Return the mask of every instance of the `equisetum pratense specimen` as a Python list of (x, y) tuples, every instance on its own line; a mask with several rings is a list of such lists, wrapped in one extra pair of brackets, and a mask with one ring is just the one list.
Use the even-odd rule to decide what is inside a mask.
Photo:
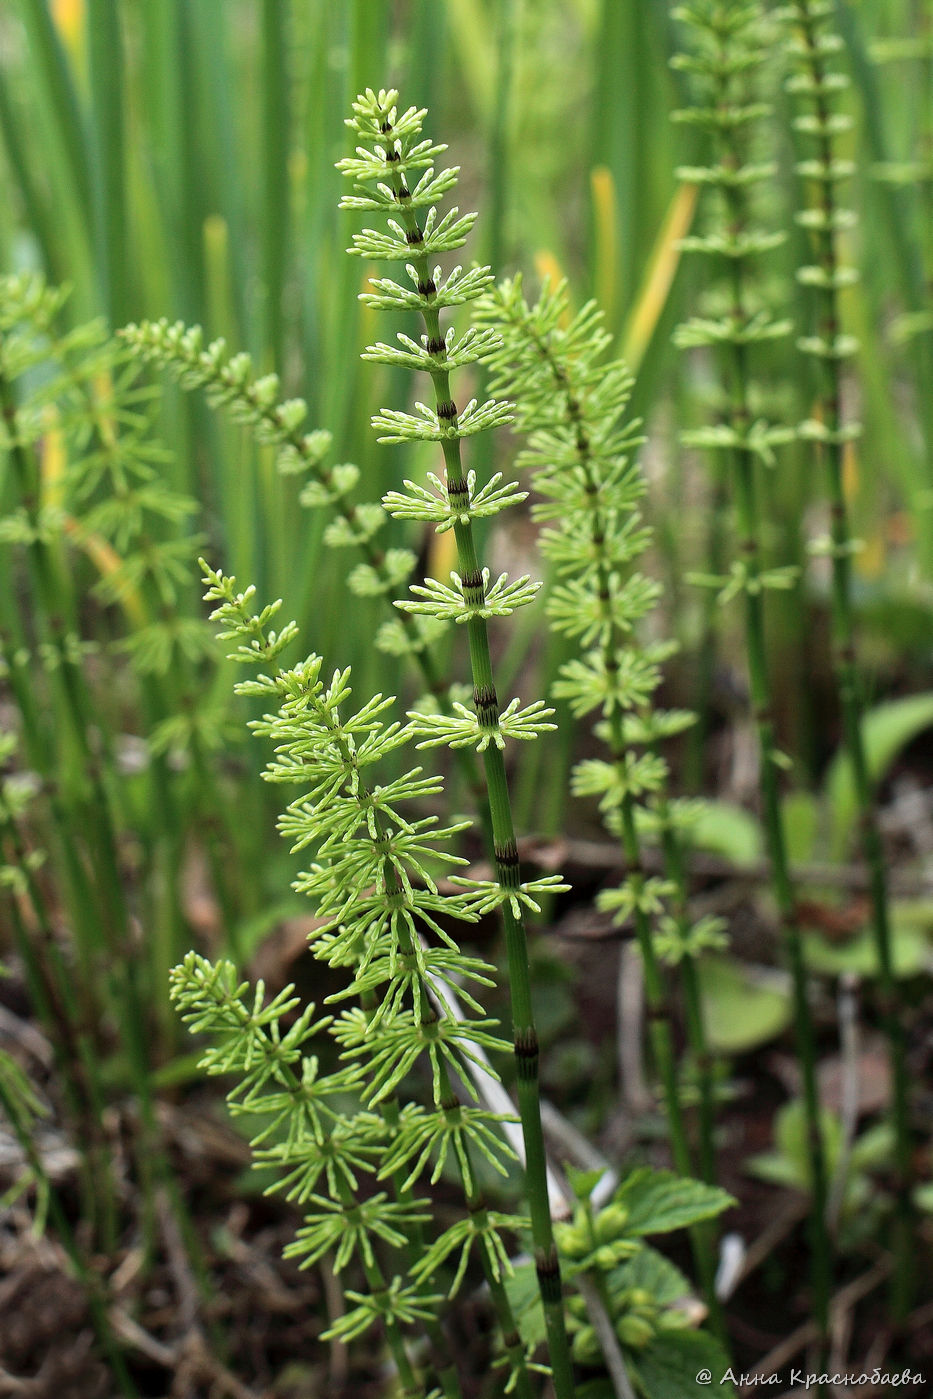
[[(313, 656), (295, 668), (238, 685), (238, 693), (276, 695), (280, 710), (252, 726), (273, 741), (276, 756), (265, 772), (269, 781), (314, 784), (285, 811), (279, 828), (298, 848), (313, 847), (317, 858), (295, 886), (315, 897), (323, 924), (311, 938), (314, 955), (353, 974), (349, 986), (331, 1000), (357, 995), (361, 1008), (314, 1024), (310, 1006), (286, 1037), (288, 1069), (262, 1038), (257, 1044), (288, 1097), (262, 1097), (265, 1078), (249, 1079), (237, 1091), (241, 1111), (275, 1113), (291, 1124), (287, 1139), (260, 1150), (272, 1130), (266, 1127), (253, 1141), (259, 1159), (276, 1163), (291, 1197), (312, 1205), (292, 1252), (313, 1263), (334, 1240), (323, 1228), (338, 1205), (349, 1219), (366, 1208), (352, 1172), (328, 1179), (331, 1202), (309, 1193), (337, 1148), (346, 1149), (350, 1163), (393, 1181), (397, 1197), (387, 1216), (405, 1224), (404, 1236), (376, 1235), (404, 1250), (411, 1281), (405, 1294), (428, 1334), (436, 1358), (447, 1353), (434, 1311), (440, 1298), (422, 1291), (451, 1253), (461, 1253), (450, 1296), (460, 1287), (471, 1248), (476, 1245), (502, 1333), (512, 1389), (530, 1399), (529, 1369), (502, 1276), (509, 1265), (499, 1232), (520, 1227), (523, 1221), (489, 1209), (483, 1200), (473, 1159), (478, 1152), (501, 1173), (514, 1154), (497, 1136), (502, 1116), (457, 1100), (449, 1068), (464, 1076), (461, 1056), (508, 1047), (489, 1033), (489, 1019), (457, 1019), (431, 1001), (429, 977), (488, 985), (491, 967), (460, 952), (436, 915), (472, 922), (492, 886), (463, 879), (464, 892), (439, 893), (423, 862), (428, 856), (454, 866), (465, 862), (443, 849), (463, 826), (438, 827), (435, 818), (407, 820), (401, 804), (439, 793), (442, 785), (416, 768), (384, 786), (364, 779), (364, 771), (419, 735), (418, 724), (385, 724), (381, 716), (393, 701), (378, 696), (348, 715), (349, 672), (338, 672), (326, 688), (320, 680), (321, 658)], [(216, 969), (193, 953), (173, 975), (173, 996), (193, 1029), (219, 1032), (217, 991), (231, 1015), (228, 1046), (209, 1053), (204, 1063), (211, 1073), (243, 1070), (258, 1057), (246, 1041), (243, 1012), (231, 1008), (229, 963)], [(268, 627), (278, 605), (252, 613), (252, 590), (238, 594), (234, 580), (208, 569), (206, 578), (223, 638), (240, 642), (230, 658), (255, 666), (273, 663), (297, 634), (293, 623), (276, 632)], [(467, 1214), (426, 1248), (420, 1227), (429, 1216), (410, 1189), (436, 1151), (435, 1182), (448, 1155), (459, 1170)], [(431, 1062), (434, 1103), (430, 1112), (410, 1104), (400, 1110), (395, 1090), (422, 1054)], [(327, 1026), (341, 1047), (342, 1068), (324, 1080), (317, 1076), (316, 1059), (301, 1054), (301, 1046)], [(369, 1246), (359, 1250), (379, 1315), (393, 1320), (398, 1287), (376, 1273)], [(386, 1332), (407, 1393), (422, 1393), (396, 1328)], [(366, 1109), (353, 1118), (327, 1106), (329, 1095), (362, 1088)], [(275, 1023), (295, 1001), (281, 996), (261, 1013), (259, 1024)], [(440, 1359), (437, 1370), (447, 1396), (458, 1395), (457, 1375)], [(438, 936), (441, 946), (423, 946), (417, 931), (419, 922)], [(457, 993), (475, 1012), (482, 1007), (462, 984)], [(349, 1261), (350, 1251), (338, 1252), (337, 1268)]]
[(384, 441), (438, 440), (444, 456), (445, 479), (435, 481), (441, 496), (420, 500), (409, 482), (410, 495), (390, 494), (384, 501), (391, 514), (435, 520), (454, 529), (459, 569), (452, 589), (439, 584), (413, 590), (426, 600), (400, 604), (406, 609), (460, 622), (467, 628), (475, 713), (459, 721), (425, 715), (425, 743), (469, 743), (482, 751), (494, 847), (498, 904), (504, 920), (520, 1114), (526, 1153), (526, 1192), (530, 1207), (536, 1269), (543, 1305), (554, 1384), (558, 1399), (570, 1399), (574, 1386), (563, 1308), (560, 1266), (552, 1229), (538, 1083), (538, 1054), (523, 911), (523, 891), (503, 752), (505, 738), (523, 715), (528, 737), (543, 726), (540, 703), (514, 715), (514, 702), (500, 715), (489, 646), (487, 617), (507, 614), (533, 598), (536, 588), (525, 579), (506, 585), (504, 577), (491, 586), (477, 554), (472, 518), (497, 512), (521, 494), (496, 490), (497, 478), (478, 492), (461, 456), (461, 438), (508, 421), (508, 406), (492, 401), (459, 409), (451, 395), (450, 371), (484, 357), (498, 341), (491, 333), (468, 330), (458, 343), (440, 330), (440, 309), (474, 301), (492, 279), (488, 269), (455, 270), (442, 282), (428, 257), (463, 245), (476, 217), (451, 210), (438, 220), (434, 201), (456, 184), (456, 170), (433, 171), (433, 159), (445, 149), (420, 138), (424, 112), (411, 108), (399, 114), (396, 92), (368, 92), (357, 100), (350, 124), (362, 141), (355, 155), (338, 163), (361, 192), (343, 199), (343, 207), (381, 210), (389, 215), (389, 234), (368, 230), (354, 237), (353, 251), (365, 257), (406, 262), (411, 287), (380, 279), (363, 299), (376, 308), (420, 311), (425, 329), (420, 343), (400, 336), (401, 349), (378, 344), (367, 351), (367, 357), (427, 372), (434, 388), (435, 411), (422, 407), (418, 418), (388, 410), (373, 420)]
[(794, 117), (794, 127), (813, 152), (796, 166), (808, 192), (807, 206), (796, 218), (810, 236), (815, 262), (798, 269), (798, 279), (811, 294), (813, 330), (797, 343), (816, 362), (817, 396), (811, 418), (800, 427), (801, 435), (810, 440), (825, 475), (830, 515), (828, 540), (813, 547), (831, 558), (831, 612), (834, 672), (841, 706), (845, 744), (851, 766), (858, 808), (862, 853), (869, 875), (873, 930), (879, 965), (883, 1023), (889, 1048), (893, 1097), (898, 1225), (896, 1294), (899, 1313), (904, 1311), (910, 1271), (911, 1151), (905, 1040), (898, 1005), (885, 862), (862, 731), (863, 699), (856, 652), (851, 570), (855, 543), (851, 534), (844, 473), (846, 447), (860, 436), (860, 424), (845, 417), (843, 367), (857, 351), (857, 342), (843, 331), (841, 300), (843, 290), (857, 279), (856, 269), (846, 262), (840, 236), (855, 218), (839, 201), (839, 185), (854, 173), (854, 165), (838, 155), (838, 136), (852, 125), (851, 118), (837, 107), (850, 82), (832, 63), (843, 43), (830, 27), (836, 8), (824, 0), (796, 0), (780, 11), (780, 17), (791, 26), (790, 52), (797, 73), (788, 80), (789, 91), (807, 110)]
[[(691, 714), (652, 708), (652, 696), (661, 678), (660, 664), (670, 649), (664, 642), (642, 643), (636, 632), (659, 600), (660, 586), (632, 568), (652, 538), (638, 508), (646, 484), (635, 457), (640, 424), (623, 419), (633, 380), (623, 363), (605, 361), (610, 339), (592, 302), (571, 316), (566, 285), (544, 287), (535, 305), (528, 306), (518, 277), (486, 294), (480, 304), (481, 320), (503, 334), (503, 346), (492, 354), (491, 390), (515, 400), (516, 425), (529, 437), (517, 465), (531, 470), (535, 492), (544, 499), (532, 509), (533, 517), (547, 524), (540, 537), (541, 552), (551, 560), (559, 580), (546, 601), (552, 627), (580, 641), (582, 655), (563, 666), (552, 693), (567, 700), (577, 718), (596, 711), (611, 760), (583, 760), (573, 771), (574, 794), (598, 796), (604, 820), (620, 840), (627, 873), (621, 888), (605, 891), (600, 903), (622, 924), (632, 920), (643, 962), (652, 1047), (660, 1076), (676, 1168), (684, 1176), (693, 1172), (671, 1028), (671, 1008), (662, 962), (675, 962), (681, 970), (690, 1045), (700, 1080), (700, 1175), (711, 1182), (714, 1172), (712, 1072), (702, 1017), (695, 957), (723, 943), (721, 921), (710, 918), (690, 925), (678, 810), (666, 795), (667, 767), (657, 745), (690, 725)], [(715, 1310), (714, 1265), (707, 1228), (693, 1231), (697, 1260), (709, 1304)], [(664, 878), (644, 873), (644, 825), (657, 830), (665, 857)]]
[(791, 434), (760, 420), (753, 409), (751, 351), (757, 345), (787, 335), (791, 326), (757, 303), (755, 291), (761, 256), (783, 242), (783, 235), (762, 229), (755, 221), (751, 190), (772, 174), (772, 166), (757, 161), (750, 147), (757, 122), (767, 108), (752, 90), (752, 77), (767, 55), (763, 10), (758, 3), (736, 6), (719, 0), (699, 0), (677, 7), (676, 17), (691, 30), (693, 47), (673, 60), (693, 77), (698, 89), (697, 104), (677, 116), (709, 134), (715, 155), (708, 165), (683, 171), (681, 176), (711, 189), (721, 201), (721, 218), (706, 233), (685, 239), (684, 246), (723, 267), (728, 309), (718, 320), (696, 317), (681, 326), (676, 339), (682, 348), (709, 347), (716, 356), (728, 401), (725, 424), (685, 435), (686, 442), (729, 454), (740, 556), (727, 579), (716, 580), (724, 600), (742, 595), (751, 705), (760, 751), (760, 787), (774, 892), (793, 983), (794, 1016), (802, 1081), (812, 1185), (810, 1232), (814, 1316), (824, 1343), (827, 1335), (831, 1258), (826, 1219), (828, 1185), (816, 1073), (816, 1038), (808, 998), (808, 982), (796, 912), (780, 796), (779, 771), (784, 760), (777, 749), (765, 635), (764, 594), (770, 588), (787, 588), (794, 580), (787, 570), (764, 568), (761, 553), (762, 522), (757, 474), (762, 464), (773, 464), (775, 446)]

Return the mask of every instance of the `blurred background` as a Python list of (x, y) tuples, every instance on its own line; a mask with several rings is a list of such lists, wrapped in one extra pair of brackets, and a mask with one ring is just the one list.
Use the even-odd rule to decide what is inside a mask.
[[(10, 961), (6, 1008), (26, 1020), (45, 995), (49, 1041), (88, 1070), (76, 1087), (78, 1140), (130, 1174), (107, 1103), (142, 1121), (142, 1137), (169, 1121), (168, 1157), (185, 1155), (171, 1127), (173, 1094), (196, 1073), (166, 1000), (166, 970), (192, 945), (228, 951), (280, 982), (293, 974), (306, 929), (290, 883), (298, 864), (274, 833), (280, 794), (257, 780), (265, 755), (244, 730), (249, 713), (205, 627), (196, 557), (202, 552), (300, 621), (303, 647), (355, 672), (357, 692), (419, 693), (400, 660), (373, 650), (378, 604), (347, 592), (348, 554), (325, 547), (323, 514), (298, 505), (300, 485), (248, 431), (176, 386), (103, 356), (79, 373), (80, 327), (163, 317), (201, 326), (308, 403), (308, 423), (333, 434), (332, 459), (361, 467), (358, 500), (377, 500), (402, 478), (437, 468), (430, 452), (376, 445), (370, 415), (412, 397), (410, 377), (359, 361), (362, 348), (392, 332), (356, 301), (372, 270), (344, 253), (358, 222), (336, 208), (344, 183), (333, 164), (351, 148), (343, 118), (361, 87), (398, 87), (401, 103), (428, 107), (426, 129), (461, 169), (458, 205), (481, 213), (465, 255), (536, 285), (567, 277), (574, 306), (597, 299), (615, 348), (635, 372), (632, 412), (644, 418), (654, 570), (664, 579), (663, 627), (681, 643), (665, 679), (664, 703), (698, 709), (701, 722), (672, 754), (675, 790), (707, 798), (696, 831), (711, 889), (756, 886), (764, 855), (739, 619), (687, 580), (729, 559), (730, 522), (720, 486), (678, 438), (718, 409), (710, 363), (672, 348), (672, 330), (705, 293), (678, 242), (705, 218), (697, 188), (675, 170), (704, 158), (698, 136), (670, 120), (689, 95), (669, 60), (680, 39), (667, 0), (133, 0), (4, 0), (0, 23), (0, 270), (70, 287), (51, 337), (39, 337), (19, 387), (39, 405), (32, 497), (4, 455), (2, 596), (7, 752), (4, 858), (30, 876), (9, 876), (0, 955)], [(843, 139), (856, 166), (847, 252), (862, 278), (845, 296), (846, 329), (861, 342), (846, 388), (848, 410), (866, 429), (847, 454), (846, 481), (857, 534), (856, 599), (869, 704), (869, 745), (894, 871), (899, 975), (917, 979), (929, 965), (933, 921), (931, 776), (933, 708), (933, 15), (930, 0), (838, 0), (853, 128)], [(802, 566), (800, 586), (768, 600), (780, 741), (793, 761), (786, 788), (794, 860), (812, 876), (810, 967), (823, 978), (874, 975), (862, 887), (850, 864), (855, 814), (830, 666), (826, 560), (810, 560), (807, 544), (826, 529), (808, 449), (791, 442), (765, 480), (767, 561)], [(612, 869), (595, 812), (568, 797), (566, 773), (591, 740), (562, 711), (559, 731), (513, 755), (517, 822), (547, 868), (570, 868), (582, 900)], [(616, 1050), (579, 1031), (580, 1009), (600, 988), (600, 954), (541, 957), (547, 1080), (585, 1129), (606, 1121)], [(791, 1019), (788, 994), (748, 974), (746, 952), (761, 954), (758, 923), (737, 919), (735, 952), (706, 975), (719, 1053), (740, 1056), (777, 1040)], [(793, 270), (805, 259), (790, 121), (776, 46), (764, 145), (778, 167), (763, 216), (789, 238), (768, 263), (758, 294), (803, 325), (807, 316)], [(37, 502), (58, 511), (48, 545), (56, 590), (82, 649), (83, 699), (57, 688), (68, 657), (39, 665), (51, 609), (24, 577), (22, 514)], [(530, 607), (498, 641), (502, 691), (544, 696), (568, 651)], [(807, 416), (814, 386), (791, 336), (762, 350), (757, 367), (770, 417), (792, 424)], [(102, 507), (127, 461), (153, 471), (160, 491), (151, 521), (108, 533)], [(540, 574), (531, 521), (524, 515), (487, 541), (494, 566)], [(384, 538), (419, 549), (423, 571), (446, 576), (447, 541), (391, 523)], [(517, 444), (505, 434), (471, 449), (477, 470), (508, 469)], [(102, 1248), (121, 1238), (126, 1201), (94, 1202)], [(606, 932), (570, 907), (565, 941)], [(464, 676), (458, 636), (444, 643), (451, 675)], [(56, 718), (82, 708), (81, 733), (62, 734)], [(126, 568), (153, 548), (162, 563)], [(39, 707), (29, 749), (29, 692)], [(469, 804), (452, 771), (454, 804)]]

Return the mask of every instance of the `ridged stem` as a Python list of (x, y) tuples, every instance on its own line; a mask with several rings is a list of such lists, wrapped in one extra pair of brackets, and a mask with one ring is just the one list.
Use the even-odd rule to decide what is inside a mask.
[[(536, 1271), (543, 1306), (556, 1399), (572, 1399), (574, 1391), (573, 1371), (565, 1324), (559, 1259), (552, 1230), (538, 1080), (539, 1050), (533, 1010), (527, 940), (523, 920), (506, 901), (502, 906), (507, 955), (519, 1109), (526, 1156), (525, 1181), (530, 1210)], [(497, 880), (502, 890), (516, 890), (521, 882), (519, 864), (503, 750), (493, 741), (482, 752)], [(499, 709), (485, 619), (474, 614), (467, 621), (474, 704), (479, 722), (486, 729), (498, 730)], [(445, 344), (437, 310), (426, 292), (421, 305), (427, 340), (438, 367), (430, 370), (438, 415), (452, 432), (457, 428), (457, 411), (451, 396)], [(481, 607), (486, 595), (471, 522), (456, 522), (454, 528), (464, 599), (469, 605)], [(402, 181), (390, 161), (387, 170), (412, 249), (412, 262), (422, 286), (433, 286), (426, 256), (416, 250), (423, 234), (414, 211), (406, 199)], [(466, 488), (459, 437), (447, 436), (442, 442), (448, 491), (455, 496)], [(391, 129), (385, 133), (387, 149), (391, 149)]]
[(840, 290), (841, 262), (836, 238), (839, 216), (834, 177), (835, 145), (832, 132), (832, 114), (826, 97), (828, 72), (819, 45), (820, 18), (809, 0), (794, 0), (803, 43), (803, 62), (813, 83), (818, 174), (811, 176), (818, 221), (812, 236), (820, 275), (816, 288), (818, 334), (830, 351), (817, 356), (819, 368), (819, 398), (816, 413), (828, 435), (816, 443), (816, 456), (825, 470), (829, 498), (832, 572), (831, 607), (834, 673), (841, 706), (845, 745), (853, 774), (863, 858), (868, 869), (873, 933), (879, 963), (882, 1023), (887, 1040), (893, 1095), (897, 1220), (894, 1287), (895, 1313), (903, 1319), (909, 1301), (912, 1272), (911, 1242), (912, 1224), (911, 1189), (912, 1172), (905, 1034), (901, 1019), (894, 966), (885, 862), (863, 736), (863, 703), (857, 663), (851, 577), (852, 540), (845, 489), (841, 365), (836, 352), (841, 331)]

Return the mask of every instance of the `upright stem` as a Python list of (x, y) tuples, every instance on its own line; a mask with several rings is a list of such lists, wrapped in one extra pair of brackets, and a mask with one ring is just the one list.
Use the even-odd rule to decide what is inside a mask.
[(816, 356), (819, 368), (819, 397), (816, 414), (823, 427), (815, 451), (825, 470), (829, 497), (832, 571), (831, 610), (834, 673), (841, 706), (845, 744), (853, 774), (863, 858), (868, 869), (873, 931), (880, 972), (882, 1022), (887, 1040), (893, 1095), (897, 1216), (894, 1292), (897, 1315), (904, 1317), (911, 1289), (911, 1185), (912, 1173), (906, 1050), (894, 969), (885, 862), (866, 757), (862, 725), (863, 705), (857, 664), (851, 582), (852, 541), (844, 482), (844, 444), (846, 437), (842, 406), (840, 287), (846, 270), (842, 265), (837, 244), (840, 211), (836, 197), (836, 157), (831, 110), (827, 98), (828, 74), (820, 42), (821, 19), (809, 0), (796, 0), (796, 14), (803, 42), (803, 61), (812, 84), (817, 158), (811, 178), (815, 197), (813, 235), (819, 275), (816, 281), (818, 335), (826, 350)]
[[(795, 1026), (801, 1069), (813, 1198), (810, 1223), (814, 1315), (823, 1344), (827, 1342), (831, 1260), (826, 1218), (828, 1184), (822, 1134), (816, 1071), (816, 1040), (808, 999), (807, 976), (792, 884), (778, 780), (777, 752), (771, 685), (767, 659), (759, 541), (761, 525), (756, 489), (754, 453), (742, 446), (732, 453), (739, 548), (746, 573), (744, 593), (746, 651), (748, 660), (751, 706), (757, 733), (760, 758), (760, 785), (773, 885), (792, 977)], [(749, 379), (744, 345), (736, 341), (731, 347), (731, 421), (738, 436), (744, 440), (752, 420), (749, 401)], [(738, 326), (747, 323), (742, 259), (732, 258), (732, 313)], [(741, 228), (745, 220), (741, 197), (735, 188), (726, 190), (735, 227)]]
[[(528, 950), (523, 919), (507, 900), (502, 906), (506, 941), (519, 1108), (526, 1155), (525, 1180), (530, 1209), (536, 1271), (543, 1305), (554, 1384), (558, 1399), (572, 1399), (574, 1391), (573, 1371), (565, 1325), (559, 1260), (552, 1230), (538, 1079), (539, 1050), (533, 1011)], [(497, 881), (503, 890), (518, 890), (521, 878), (503, 750), (493, 741), (484, 750), (483, 757)], [(485, 619), (473, 613), (467, 621), (474, 704), (478, 720), (485, 730), (498, 730), (499, 709)], [(452, 431), (457, 428), (457, 408), (451, 397), (445, 343), (430, 292), (424, 292), (421, 309), (429, 348), (437, 367), (430, 370), (438, 416)], [(484, 578), (476, 550), (472, 521), (453, 525), (465, 603), (481, 608), (486, 596)], [(407, 192), (391, 161), (386, 164), (412, 250), (412, 261), (422, 287), (433, 287), (427, 257), (417, 249), (423, 235), (416, 214), (405, 196)], [(452, 500), (468, 491), (457, 437), (445, 437), (442, 441), (448, 490)], [(387, 150), (392, 148), (392, 130), (385, 133)]]

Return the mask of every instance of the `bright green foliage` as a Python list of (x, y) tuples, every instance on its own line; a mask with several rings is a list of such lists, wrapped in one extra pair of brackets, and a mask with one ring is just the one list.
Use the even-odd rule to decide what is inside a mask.
[[(313, 898), (318, 922), (311, 939), (315, 956), (348, 974), (345, 986), (330, 998), (335, 1003), (357, 995), (360, 1005), (317, 1020), (311, 1005), (284, 1031), (281, 1023), (298, 1005), (290, 987), (264, 1006), (264, 989), (238, 985), (230, 963), (214, 966), (193, 952), (173, 974), (172, 996), (193, 1031), (209, 1034), (214, 1042), (201, 1062), (208, 1072), (239, 1077), (228, 1098), (233, 1111), (265, 1119), (252, 1140), (256, 1164), (275, 1170), (275, 1185), (303, 1207), (304, 1223), (288, 1252), (308, 1267), (333, 1249), (338, 1270), (357, 1260), (373, 1289), (332, 1333), (350, 1340), (382, 1315), (398, 1325), (435, 1315), (439, 1299), (428, 1285), (452, 1253), (459, 1258), (449, 1293), (457, 1291), (474, 1245), (497, 1286), (510, 1265), (502, 1234), (522, 1227), (522, 1219), (487, 1209), (480, 1198), (474, 1158), (479, 1154), (501, 1175), (515, 1156), (499, 1134), (503, 1116), (457, 1100), (453, 1077), (476, 1099), (469, 1072), (471, 1062), (490, 1072), (484, 1056), (507, 1049), (487, 1017), (457, 1019), (431, 989), (435, 981), (457, 986), (459, 999), (475, 1011), (483, 1009), (470, 990), (490, 985), (492, 967), (460, 953), (449, 926), (474, 920), (498, 891), (495, 882), (459, 879), (460, 889), (440, 891), (436, 871), (465, 863), (448, 848), (464, 825), (441, 826), (436, 817), (417, 815), (425, 799), (440, 796), (441, 782), (416, 767), (382, 784), (376, 780), (378, 765), (417, 736), (417, 729), (386, 717), (394, 702), (379, 695), (353, 710), (349, 670), (323, 680), (318, 655), (283, 670), (279, 660), (296, 637), (294, 624), (272, 629), (280, 603), (253, 610), (254, 589), (238, 592), (235, 580), (208, 569), (209, 597), (221, 639), (234, 644), (231, 659), (256, 669), (236, 690), (265, 699), (274, 709), (251, 726), (275, 751), (264, 776), (302, 787), (279, 821), (283, 836), (312, 857), (295, 886)], [(471, 1211), (426, 1245), (412, 1242), (432, 1216), (409, 1192), (426, 1173), (436, 1182), (449, 1162), (460, 1176)], [(373, 1285), (376, 1241), (405, 1254), (410, 1277)], [(419, 1064), (429, 1071), (431, 1106), (395, 1103)], [(340, 1068), (322, 1078), (312, 1042), (325, 1031), (332, 1037)], [(363, 1178), (394, 1181), (395, 1198), (363, 1188)], [(348, 1094), (363, 1105), (348, 1112)]]
[[(306, 426), (307, 406), (303, 398), (281, 399), (279, 379), (275, 374), (257, 376), (248, 353), (230, 354), (223, 338), (206, 344), (200, 327), (162, 321), (126, 326), (120, 334), (134, 353), (168, 371), (188, 390), (203, 389), (209, 403), (249, 430), (257, 444), (274, 447), (280, 474), (305, 478), (298, 498), (309, 509), (328, 509), (333, 515), (325, 530), (325, 542), (332, 548), (357, 548), (364, 559), (349, 575), (348, 586), (358, 596), (382, 596), (390, 603), (398, 587), (409, 578), (416, 556), (408, 549), (381, 549), (376, 539), (388, 520), (385, 511), (375, 503), (353, 501), (360, 474), (354, 463), (329, 463), (330, 432)], [(433, 686), (434, 676), (426, 650), (429, 629), (407, 615), (402, 625), (397, 621), (383, 625), (377, 644), (392, 652), (413, 654)]]
[[(640, 740), (650, 743), (655, 724), (663, 725), (665, 716), (652, 710), (652, 696), (661, 679), (660, 662), (672, 649), (665, 643), (642, 641), (639, 630), (660, 599), (660, 586), (634, 568), (652, 539), (639, 511), (646, 484), (635, 455), (641, 425), (624, 418), (633, 380), (623, 364), (605, 360), (611, 337), (602, 329), (600, 312), (591, 302), (571, 316), (566, 285), (544, 288), (533, 307), (526, 302), (520, 278), (504, 283), (484, 299), (480, 314), (503, 338), (492, 359), (494, 387), (515, 399), (517, 425), (529, 439), (517, 462), (529, 471), (538, 498), (531, 513), (545, 525), (538, 539), (543, 553), (552, 560), (558, 580), (550, 589), (545, 608), (556, 629), (579, 641), (584, 654), (564, 664), (552, 692), (580, 716), (597, 710), (605, 721), (602, 732), (613, 750), (613, 761), (583, 760), (573, 773), (575, 795), (599, 795), (601, 810), (611, 822), (625, 803), (650, 802), (664, 788), (668, 767), (654, 750), (638, 754), (632, 747)], [(644, 894), (634, 891), (630, 899), (639, 903)], [(680, 716), (677, 728), (690, 720)]]
[[(681, 732), (693, 722), (690, 714), (657, 710), (652, 702), (670, 644), (643, 640), (643, 628), (660, 598), (661, 586), (636, 569), (652, 537), (639, 511), (646, 484), (635, 455), (641, 425), (625, 418), (633, 379), (621, 362), (606, 359), (611, 341), (592, 302), (571, 315), (566, 285), (544, 286), (535, 305), (527, 304), (519, 277), (484, 298), (481, 317), (502, 332), (503, 344), (493, 357), (493, 386), (515, 398), (518, 424), (528, 438), (518, 463), (528, 469), (538, 497), (532, 515), (544, 524), (539, 543), (558, 576), (545, 605), (554, 628), (579, 642), (583, 654), (564, 663), (551, 692), (579, 716), (599, 712), (597, 732), (609, 749), (609, 759), (584, 759), (575, 766), (570, 785), (575, 796), (596, 796), (607, 827), (619, 837), (628, 872), (620, 887), (600, 891), (597, 904), (619, 924), (634, 922), (655, 1020), (652, 1032), (678, 1168), (685, 1173), (691, 1169), (670, 1030), (661, 1017), (664, 990), (659, 960), (682, 963), (693, 1051), (707, 1061), (693, 958), (721, 941), (721, 925), (690, 925), (679, 839), (686, 811), (667, 799), (668, 766), (656, 749), (661, 738)], [(701, 1131), (704, 1173), (712, 1174), (712, 1096), (708, 1073), (704, 1074)], [(642, 837), (648, 833), (660, 839), (667, 860), (664, 877), (647, 876), (642, 867)], [(708, 1290), (712, 1288), (712, 1261), (706, 1249), (700, 1251)]]
[[(425, 110), (398, 110), (396, 91), (369, 89), (355, 101), (349, 124), (362, 141), (355, 155), (338, 163), (357, 189), (343, 207), (393, 209), (388, 235), (368, 229), (355, 237), (352, 252), (362, 256), (404, 261), (410, 285), (377, 278), (362, 299), (377, 309), (420, 311), (424, 329), (418, 366), (430, 375), (434, 407), (417, 404), (419, 416), (387, 410), (373, 419), (384, 440), (440, 442), (446, 477), (441, 489), (449, 508), (458, 561), (451, 588), (436, 580), (412, 587), (418, 601), (399, 603), (443, 623), (462, 623), (467, 632), (475, 716), (455, 714), (450, 723), (438, 725), (432, 715), (423, 725), (424, 740), (450, 743), (458, 749), (477, 740), (486, 781), (486, 808), (496, 870), (495, 889), (480, 906), (501, 908), (506, 944), (521, 1123), (526, 1155), (526, 1189), (555, 1390), (559, 1399), (571, 1399), (573, 1379), (561, 1298), (560, 1267), (551, 1224), (538, 1084), (538, 1054), (523, 908), (538, 908), (533, 893), (562, 886), (558, 876), (522, 882), (503, 750), (504, 740), (487, 623), (532, 601), (537, 588), (525, 577), (511, 583), (503, 573), (492, 587), (490, 571), (482, 565), (473, 528), (475, 481), (465, 470), (461, 450), (463, 438), (510, 421), (511, 405), (492, 399), (459, 407), (452, 396), (451, 371), (489, 355), (495, 342), (489, 334), (466, 333), (459, 342), (441, 327), (440, 310), (473, 302), (493, 279), (488, 267), (455, 268), (446, 276), (429, 260), (434, 252), (461, 247), (472, 222), (451, 212), (438, 221), (433, 193), (454, 187), (456, 170), (434, 175), (433, 161), (444, 149), (420, 137)], [(534, 705), (520, 711), (507, 707), (515, 738), (531, 738), (541, 731), (547, 713)], [(367, 358), (412, 367), (412, 340), (403, 336), (399, 353), (384, 345), (369, 347)], [(435, 509), (416, 488), (409, 497), (389, 503), (402, 514), (435, 520)], [(520, 497), (511, 485), (498, 489), (483, 497), (483, 514), (495, 514)], [(505, 1295), (499, 1295), (496, 1306), (504, 1336), (515, 1335)], [(529, 1393), (524, 1362), (512, 1370), (520, 1393)]]
[(344, 467), (336, 481), (322, 464), (332, 438), (323, 430), (302, 431), (308, 408), (301, 398), (279, 401), (279, 380), (275, 373), (257, 377), (248, 353), (230, 354), (224, 339), (217, 339), (205, 346), (202, 328), (163, 320), (126, 326), (119, 333), (133, 352), (172, 373), (186, 389), (204, 389), (210, 405), (227, 409), (234, 421), (252, 428), (257, 442), (279, 448), (279, 469), (286, 474), (312, 474), (333, 500), (341, 498), (354, 487), (358, 474), (354, 467)]

